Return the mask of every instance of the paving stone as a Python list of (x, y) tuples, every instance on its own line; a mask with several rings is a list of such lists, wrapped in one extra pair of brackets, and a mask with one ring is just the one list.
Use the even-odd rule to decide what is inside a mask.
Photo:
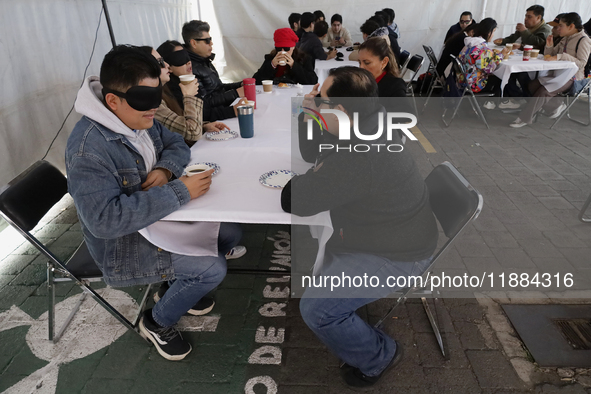
[(469, 369), (443, 368), (425, 368), (425, 381), (433, 391), (435, 393), (451, 392), (456, 393), (475, 393), (480, 391), (477, 380), (474, 376), (473, 372)]
[(551, 196), (549, 197), (540, 197), (538, 198), (541, 203), (549, 209), (574, 209), (573, 205), (571, 204), (566, 200), (562, 197), (558, 196)]
[(145, 343), (123, 343), (115, 342), (108, 347), (106, 353), (95, 368), (92, 378), (98, 381), (102, 379), (106, 381), (110, 379), (125, 380), (129, 380), (133, 382), (146, 359), (150, 349)]
[(218, 289), (215, 294), (216, 303), (214, 312), (220, 314), (236, 314), (241, 315), (245, 314), (248, 307), (251, 301), (250, 298), (253, 291), (252, 289)]
[(52, 222), (54, 224), (73, 224), (78, 223), (78, 218), (76, 209), (73, 207), (69, 209), (67, 209), (59, 214)]
[(254, 283), (255, 277), (254, 275), (248, 275), (232, 274), (228, 273), (222, 282), (217, 289), (227, 288), (225, 289), (252, 289)]
[[(3, 392), (18, 382), (25, 377), (48, 364), (47, 361), (38, 359), (31, 351), (28, 346), (22, 346), (19, 351), (12, 360), (1, 376), (0, 383), (0, 392)], [(22, 342), (22, 336), (18, 342)]]
[(523, 383), (516, 374), (512, 366), (504, 357), (501, 352), (496, 350), (480, 351), (468, 350), (466, 353), (479, 383), (480, 387), (485, 388), (520, 389), (525, 388)]
[(573, 384), (569, 385), (565, 385), (561, 387), (554, 386), (554, 385), (545, 384), (540, 387), (536, 387), (536, 394), (584, 394), (588, 392), (585, 389), (579, 385), (575, 385)]
[(296, 348), (315, 348), (326, 349), (326, 347), (308, 327), (301, 317), (297, 316), (287, 317), (285, 329), (285, 341), (282, 347), (287, 348), (291, 347)]
[(533, 258), (536, 257), (553, 257), (558, 258), (563, 257), (556, 247), (556, 246), (546, 239), (523, 239), (518, 241), (519, 244), (528, 255)]
[(76, 248), (80, 245), (83, 240), (83, 235), (79, 232), (66, 232), (55, 241), (52, 246), (56, 248)]
[(529, 223), (511, 223), (505, 225), (507, 229), (516, 240), (546, 240), (542, 232), (535, 226)]
[(97, 379), (93, 378), (88, 381), (83, 390), (82, 393), (87, 394), (110, 394), (118, 392), (122, 393), (127, 392), (134, 386), (134, 380), (128, 379), (111, 379), (103, 377)]
[(477, 323), (473, 323), (462, 321), (456, 321), (454, 325), (458, 331), (459, 337), (461, 342), (464, 349), (472, 349), (479, 350), (488, 348), (487, 344), (484, 338), (481, 333)]
[(15, 275), (19, 273), (33, 261), (37, 257), (34, 255), (20, 255), (10, 254), (0, 262), (0, 274), (5, 275)]
[(484, 318), (484, 309), (480, 305), (476, 303), (477, 304), (453, 305), (449, 307), (449, 312), (454, 323), (458, 321), (469, 322), (482, 322)]
[(501, 247), (512, 248), (519, 246), (515, 240), (515, 239), (510, 233), (504, 232), (483, 232), (482, 237), (487, 245), (492, 248), (497, 248)]
[(581, 248), (587, 246), (587, 244), (578, 239), (575, 234), (567, 230), (565, 231), (546, 231), (542, 233), (557, 247), (576, 248)]
[(442, 354), (434, 334), (432, 333), (417, 333), (415, 336), (421, 367), (467, 368), (469, 364), (459, 339), (454, 335), (447, 334), (445, 339), (447, 344), (450, 358), (449, 360), (445, 360)]
[(527, 187), (527, 189), (530, 193), (537, 197), (550, 196), (558, 196), (559, 194), (556, 190), (549, 186), (545, 185), (531, 185)]
[(495, 248), (491, 249), (497, 259), (500, 265), (506, 268), (535, 268), (535, 266), (530, 258), (525, 253), (522, 249), (512, 248), (514, 249)]
[(66, 224), (54, 224), (53, 222), (44, 225), (32, 233), (37, 238), (46, 238), (57, 239), (67, 231), (71, 226)]
[(7, 285), (0, 289), (0, 311), (8, 309), (14, 305), (18, 306), (24, 302), (35, 290), (37, 286), (21, 286)]
[(13, 285), (22, 286), (20, 285), (26, 286), (39, 285), (47, 281), (47, 271), (44, 266), (38, 265), (33, 265), (33, 264), (26, 267), (11, 283)]
[[(192, 382), (180, 382), (173, 386), (175, 387), (170, 387), (170, 393), (196, 393), (219, 394), (223, 394), (243, 392), (244, 390), (243, 386), (238, 388), (236, 383), (214, 383)], [(255, 390), (256, 390), (262, 387), (256, 387)]]
[(282, 385), (292, 385), (297, 384), (301, 385), (305, 384), (310, 385), (327, 385), (327, 369), (326, 365), (327, 353), (327, 349), (311, 349), (287, 348), (283, 350), (284, 367), (282, 368), (280, 381), (278, 383)]
[(325, 394), (329, 392), (328, 386), (295, 386), (281, 385), (281, 393), (290, 394)]
[(546, 184), (553, 189), (557, 191), (574, 190), (578, 190), (579, 188), (574, 184), (568, 181), (564, 180), (554, 180), (546, 182), (548, 183)]
[(576, 268), (589, 268), (589, 256), (591, 256), (591, 248), (586, 247), (584, 248), (560, 248), (560, 251), (572, 265)]
[(455, 247), (459, 254), (463, 257), (494, 257), (490, 249), (486, 244), (482, 238), (466, 238), (465, 234), (463, 234), (461, 239), (455, 242)]

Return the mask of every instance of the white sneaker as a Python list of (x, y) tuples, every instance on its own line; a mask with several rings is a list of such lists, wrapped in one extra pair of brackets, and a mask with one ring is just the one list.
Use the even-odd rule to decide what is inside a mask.
[(242, 246), (237, 246), (233, 248), (232, 248), (225, 256), (227, 260), (232, 259), (236, 259), (242, 257), (245, 253), (246, 255), (246, 247)]
[(496, 104), (495, 103), (491, 101), (487, 101), (482, 107), (488, 110), (494, 110), (496, 108)]
[(515, 109), (520, 108), (520, 104), (511, 99), (504, 102), (501, 102), (498, 107), (500, 109)]
[(520, 128), (527, 125), (528, 124), (524, 122), (519, 118), (517, 118), (514, 122), (510, 124), (510, 127), (515, 128)]
[(562, 104), (549, 116), (550, 119), (554, 119), (559, 117), (564, 111), (567, 107), (568, 106), (564, 103), (560, 103)]

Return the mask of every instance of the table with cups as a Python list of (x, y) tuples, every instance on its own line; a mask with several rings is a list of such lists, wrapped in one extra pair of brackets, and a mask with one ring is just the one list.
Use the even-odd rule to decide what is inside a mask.
[[(192, 156), (189, 165), (205, 164), (216, 169), (210, 190), (205, 194), (191, 201), (163, 219), (164, 222), (229, 222), (263, 224), (300, 224), (309, 225), (312, 235), (320, 240), (316, 266), (320, 268), (325, 244), (333, 233), (329, 212), (323, 212), (311, 217), (297, 217), (283, 211), (280, 203), (281, 185), (265, 182), (271, 176), (277, 174), (276, 183), (290, 178), (281, 175), (288, 171), (303, 174), (312, 166), (304, 161), (299, 153), (297, 131), (291, 127), (297, 121), (292, 109), (292, 98), (312, 90), (312, 86), (292, 86), (282, 89), (274, 85), (270, 93), (263, 92), (262, 86), (256, 86), (256, 109), (239, 109), (244, 113), (237, 118), (224, 120), (232, 132), (206, 133), (191, 149)], [(240, 134), (246, 137), (252, 132), (252, 138), (242, 138)], [(254, 127), (249, 130), (249, 121)]]
[(529, 46), (524, 47), (525, 51), (520, 51), (516, 49), (517, 44), (507, 44), (506, 48), (513, 48), (514, 55), (509, 56), (509, 58), (502, 61), (493, 72), (494, 75), (501, 79), (501, 92), (508, 82), (512, 73), (528, 72), (531, 79), (536, 79), (536, 71), (542, 84), (549, 91), (554, 91), (565, 85), (578, 71), (578, 67), (574, 62), (568, 61), (548, 61), (544, 60), (544, 56)]
[(318, 77), (318, 82), (321, 85), (328, 76), (330, 69), (337, 68), (347, 66), (351, 66), (358, 67), (359, 65), (358, 61), (349, 61), (348, 58), (352, 51), (347, 51), (347, 48), (343, 47), (337, 49), (338, 53), (342, 53), (343, 55), (342, 60), (338, 60), (335, 58), (328, 60), (315, 60), (315, 72)]

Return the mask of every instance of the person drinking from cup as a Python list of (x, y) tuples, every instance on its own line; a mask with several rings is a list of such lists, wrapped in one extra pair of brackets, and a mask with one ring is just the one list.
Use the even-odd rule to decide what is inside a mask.
[(297, 35), (289, 28), (281, 28), (274, 31), (274, 41), (275, 47), (269, 54), (265, 55), (265, 60), (259, 69), (253, 76), (259, 85), (265, 80), (271, 80), (277, 83), (289, 83), (307, 85), (312, 85), (316, 84), (318, 79), (314, 69), (314, 60), (303, 51), (296, 47), (296, 43), (299, 41)]
[(331, 18), (331, 25), (328, 31), (326, 36), (322, 39), (322, 43), (324, 47), (338, 47), (345, 46), (350, 47), (352, 44), (351, 36), (349, 32), (346, 28), (342, 26), (342, 16), (338, 14), (334, 14)]
[(182, 30), (182, 36), (192, 64), (192, 71), (199, 81), (199, 96), (204, 99), (204, 119), (211, 121), (227, 119), (236, 116), (236, 109), (228, 106), (238, 97), (246, 97), (242, 86), (242, 82), (230, 83), (222, 83), (218, 73), (212, 62), (216, 55), (212, 53), (213, 46), (212, 38), (209, 32), (211, 28), (207, 22), (197, 20), (193, 20), (184, 24)]
[(555, 46), (552, 35), (548, 35), (544, 51), (544, 61), (572, 61), (578, 66), (578, 70), (574, 77), (561, 87), (550, 91), (544, 86), (547, 80), (543, 77), (533, 80), (529, 85), (529, 89), (533, 96), (521, 112), (519, 117), (509, 126), (519, 128), (532, 123), (536, 113), (541, 109), (552, 119), (558, 118), (567, 107), (562, 100), (555, 98), (557, 94), (570, 91), (574, 84), (576, 90), (582, 88), (582, 82), (586, 77), (585, 70), (591, 51), (591, 39), (583, 30), (583, 23), (579, 14), (573, 12), (561, 15), (559, 26), (559, 33), (562, 38), (559, 44)]
[[(168, 129), (183, 136), (186, 143), (191, 146), (201, 138), (203, 132), (221, 131), (228, 128), (223, 122), (203, 122), (202, 116), (203, 104), (202, 99), (197, 97), (199, 83), (192, 73), (190, 62), (181, 66), (169, 65), (158, 52), (151, 47), (147, 46), (141, 48), (155, 57), (161, 68), (160, 80), (163, 86), (162, 101), (155, 114), (155, 118)], [(158, 48), (168, 55), (176, 48), (183, 50), (181, 44), (175, 41), (167, 41)], [(179, 88), (183, 98), (183, 106), (180, 105), (170, 89), (171, 84)], [(179, 51), (177, 56), (168, 59), (177, 64), (186, 60)], [(192, 81), (182, 83), (178, 78), (186, 75), (193, 77)], [(169, 85), (172, 77), (174, 81)]]

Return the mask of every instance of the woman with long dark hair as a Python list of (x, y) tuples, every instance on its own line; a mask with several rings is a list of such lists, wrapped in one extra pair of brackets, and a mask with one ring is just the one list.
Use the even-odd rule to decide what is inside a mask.
[(256, 84), (262, 84), (262, 80), (272, 80), (276, 83), (299, 83), (303, 85), (313, 85), (317, 83), (318, 79), (314, 71), (314, 60), (304, 52), (294, 47), (299, 40), (296, 34), (289, 28), (277, 29), (274, 33), (274, 39), (275, 49), (265, 56), (264, 62), (257, 72), (253, 76), (256, 80)]
[(406, 84), (402, 78), (400, 78), (399, 68), (393, 53), (390, 47), (385, 40), (379, 37), (373, 37), (362, 43), (359, 49), (359, 67), (365, 69), (370, 72), (377, 82), (380, 97), (406, 97)]

